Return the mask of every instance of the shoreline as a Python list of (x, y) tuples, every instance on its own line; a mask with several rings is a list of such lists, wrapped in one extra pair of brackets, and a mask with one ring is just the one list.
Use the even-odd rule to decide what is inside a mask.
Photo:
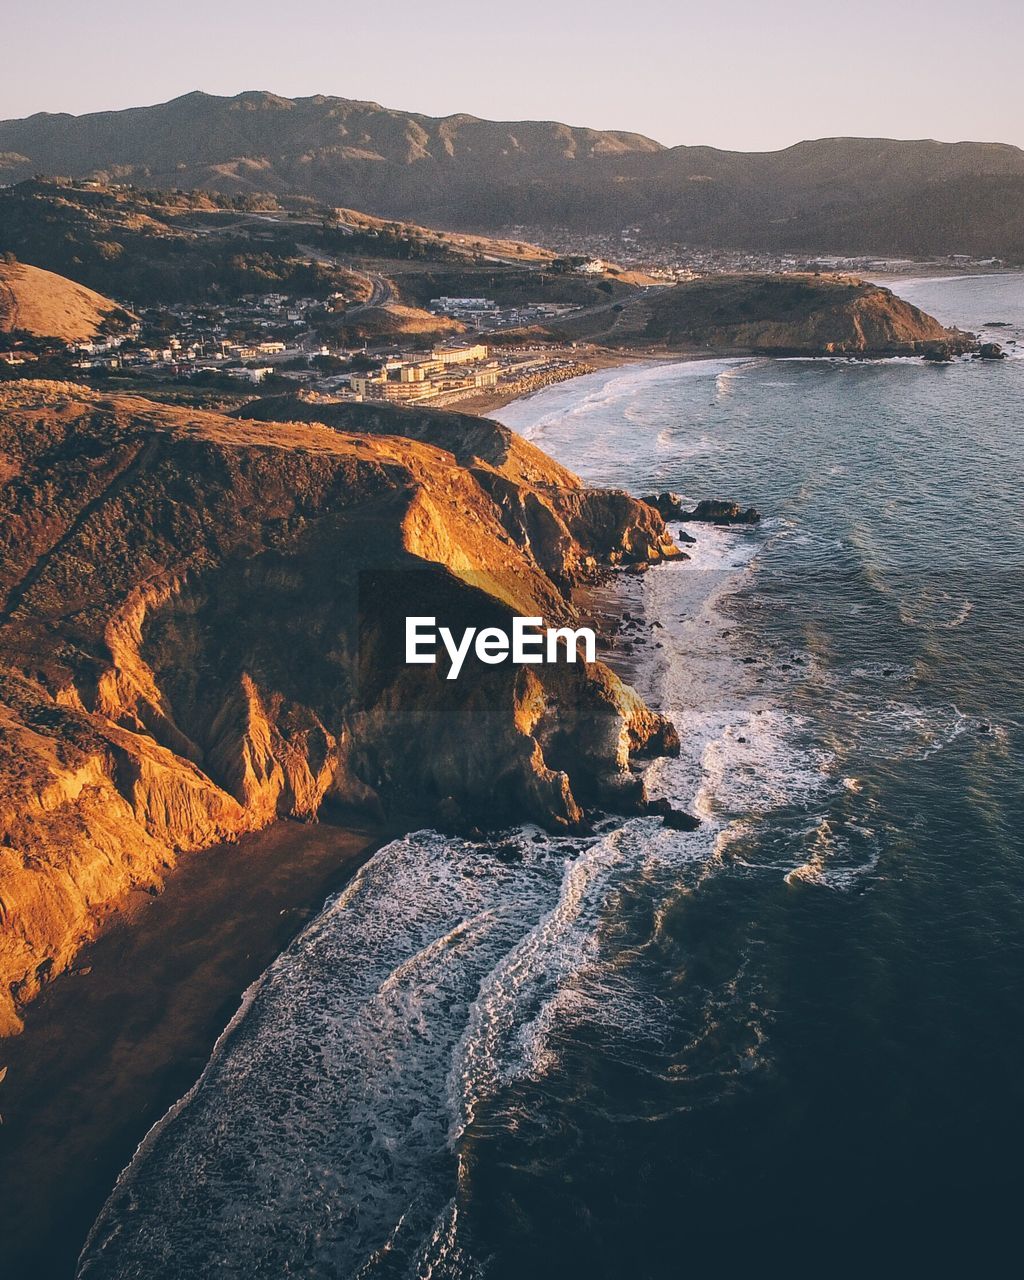
[(652, 365), (682, 363), (715, 357), (714, 353), (674, 353), (643, 351), (618, 351), (602, 348), (593, 351), (556, 347), (552, 347), (552, 354), (571, 355), (584, 367), (566, 377), (550, 379), (534, 387), (524, 388), (514, 386), (485, 391), (445, 407), (456, 412), (485, 417), (510, 404), (528, 397), (552, 385), (558, 385), (608, 370), (633, 366), (640, 367)]
[(373, 852), (398, 833), (370, 823), (308, 825), (280, 820), (262, 831), (190, 856), (175, 868), (157, 898), (141, 894), (79, 955), (75, 968), (56, 978), (28, 1008), (24, 1032), (0, 1043), (0, 1064), (9, 1067), (0, 1092), (0, 1233), (11, 1279), (70, 1280), (87, 1234), (118, 1177), (151, 1127), (192, 1087), (248, 989)]
[[(524, 399), (547, 387), (612, 369), (686, 363), (707, 360), (754, 358), (767, 353), (731, 348), (722, 350), (708, 349), (683, 349), (671, 351), (662, 348), (629, 350), (597, 346), (567, 347), (552, 344), (551, 353), (576, 359), (585, 367), (564, 377), (545, 380), (537, 386), (524, 389), (520, 387), (497, 388), (466, 397), (445, 407), (457, 412), (486, 417), (516, 401)], [(866, 282), (890, 289), (899, 298), (898, 287), (901, 283), (914, 284), (1007, 276), (1024, 276), (1024, 267), (1017, 269), (1004, 267), (990, 271), (946, 269), (937, 271), (932, 264), (921, 264), (919, 270), (910, 269), (892, 273), (873, 273), (859, 275)], [(820, 359), (878, 359), (886, 356), (870, 353), (847, 355), (809, 355), (803, 358)], [(767, 354), (767, 358), (779, 359), (794, 358), (779, 352)]]

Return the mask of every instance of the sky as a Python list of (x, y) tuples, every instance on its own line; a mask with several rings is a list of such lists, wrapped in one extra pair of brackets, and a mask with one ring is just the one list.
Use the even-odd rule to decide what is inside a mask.
[(666, 144), (706, 144), (736, 150), (771, 150), (805, 138), (843, 135), (999, 141), (1024, 145), (1024, 2), (992, 0), (974, 7), (957, 0), (863, 0), (841, 5), (824, 0), (618, 0), (511, 0), (501, 6), (485, 0), (304, 0), (300, 3), (175, 0), (38, 0), (9, 6), (0, 23), (0, 120), (44, 111), (80, 113), (156, 103), (196, 89), (224, 95), (260, 88), (288, 97), (320, 93), (367, 100), (432, 116), (464, 112), (496, 120), (541, 119), (644, 133)]

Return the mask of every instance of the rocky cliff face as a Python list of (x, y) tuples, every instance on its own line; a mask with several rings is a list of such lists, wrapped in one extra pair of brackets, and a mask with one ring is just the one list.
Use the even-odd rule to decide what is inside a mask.
[(553, 580), (565, 586), (598, 565), (637, 563), (676, 553), (657, 511), (619, 491), (585, 489), (577, 477), (529, 442), (497, 422), (457, 412), (421, 407), (405, 409), (387, 405), (333, 401), (316, 395), (300, 394), (262, 398), (243, 407), (237, 416), (266, 421), (312, 423), (379, 436), (397, 435), (436, 446), (451, 453), (494, 502), (503, 527)]
[(330, 425), (308, 422), (239, 421), (59, 383), (8, 384), (0, 400), (0, 1034), (18, 1029), (20, 1009), (48, 976), (63, 969), (128, 889), (157, 889), (177, 857), (287, 816), (312, 820), (326, 803), (413, 814), (425, 820), (468, 823), (528, 816), (554, 829), (578, 827), (588, 802), (634, 806), (643, 797), (629, 764), (633, 754), (672, 750), (674, 731), (601, 665), (478, 668), (451, 682), (442, 667), (405, 666), (399, 651), (406, 613), (429, 613), (451, 627), (502, 625), (514, 612), (566, 623), (574, 617), (565, 589), (600, 564), (649, 562), (677, 553), (657, 512), (621, 493), (596, 493), (497, 424), (456, 415), (339, 405)]

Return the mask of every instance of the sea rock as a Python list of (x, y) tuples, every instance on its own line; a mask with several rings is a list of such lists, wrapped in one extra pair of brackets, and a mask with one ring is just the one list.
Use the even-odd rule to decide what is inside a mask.
[(923, 358), (926, 362), (938, 364), (947, 364), (952, 363), (955, 354), (948, 344), (938, 343), (924, 351)]
[[(677, 521), (683, 519), (684, 509), (682, 498), (676, 493), (667, 491), (662, 493), (645, 495), (641, 500), (651, 506), (660, 514), (665, 521)], [(687, 544), (692, 544), (696, 542), (695, 538), (685, 531), (680, 531), (677, 535), (677, 541)]]
[(667, 798), (661, 798), (647, 802), (644, 812), (649, 815), (662, 817), (663, 824), (672, 829), (683, 831), (690, 831), (697, 830), (701, 825), (700, 819), (682, 810), (675, 809)]
[(699, 502), (692, 510), (682, 513), (678, 518), (684, 521), (696, 521), (724, 525), (751, 525), (760, 522), (761, 514), (752, 507), (744, 508), (734, 501), (705, 499)]
[(977, 355), (979, 359), (986, 360), (1000, 360), (1008, 358), (999, 343), (988, 342), (980, 345)]
[(666, 491), (659, 493), (645, 495), (642, 500), (656, 509), (665, 520), (679, 519), (684, 509), (681, 496), (671, 491)]

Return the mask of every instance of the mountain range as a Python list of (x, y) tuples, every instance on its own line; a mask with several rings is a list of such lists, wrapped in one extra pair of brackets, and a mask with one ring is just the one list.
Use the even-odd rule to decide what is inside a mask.
[(327, 95), (292, 99), (253, 90), (230, 98), (195, 92), (159, 105), (78, 116), (45, 113), (0, 123), (0, 182), (13, 183), (38, 173), (88, 176), (155, 187), (302, 195), (384, 216), (461, 229), (494, 231), (512, 226), (605, 233), (635, 226), (658, 242), (767, 251), (926, 255), (959, 253), (1024, 261), (1024, 151), (1008, 144), (841, 138), (806, 141), (776, 152), (731, 152), (703, 146), (667, 147), (640, 134), (575, 127), (553, 122), (492, 122), (461, 114), (441, 119)]

